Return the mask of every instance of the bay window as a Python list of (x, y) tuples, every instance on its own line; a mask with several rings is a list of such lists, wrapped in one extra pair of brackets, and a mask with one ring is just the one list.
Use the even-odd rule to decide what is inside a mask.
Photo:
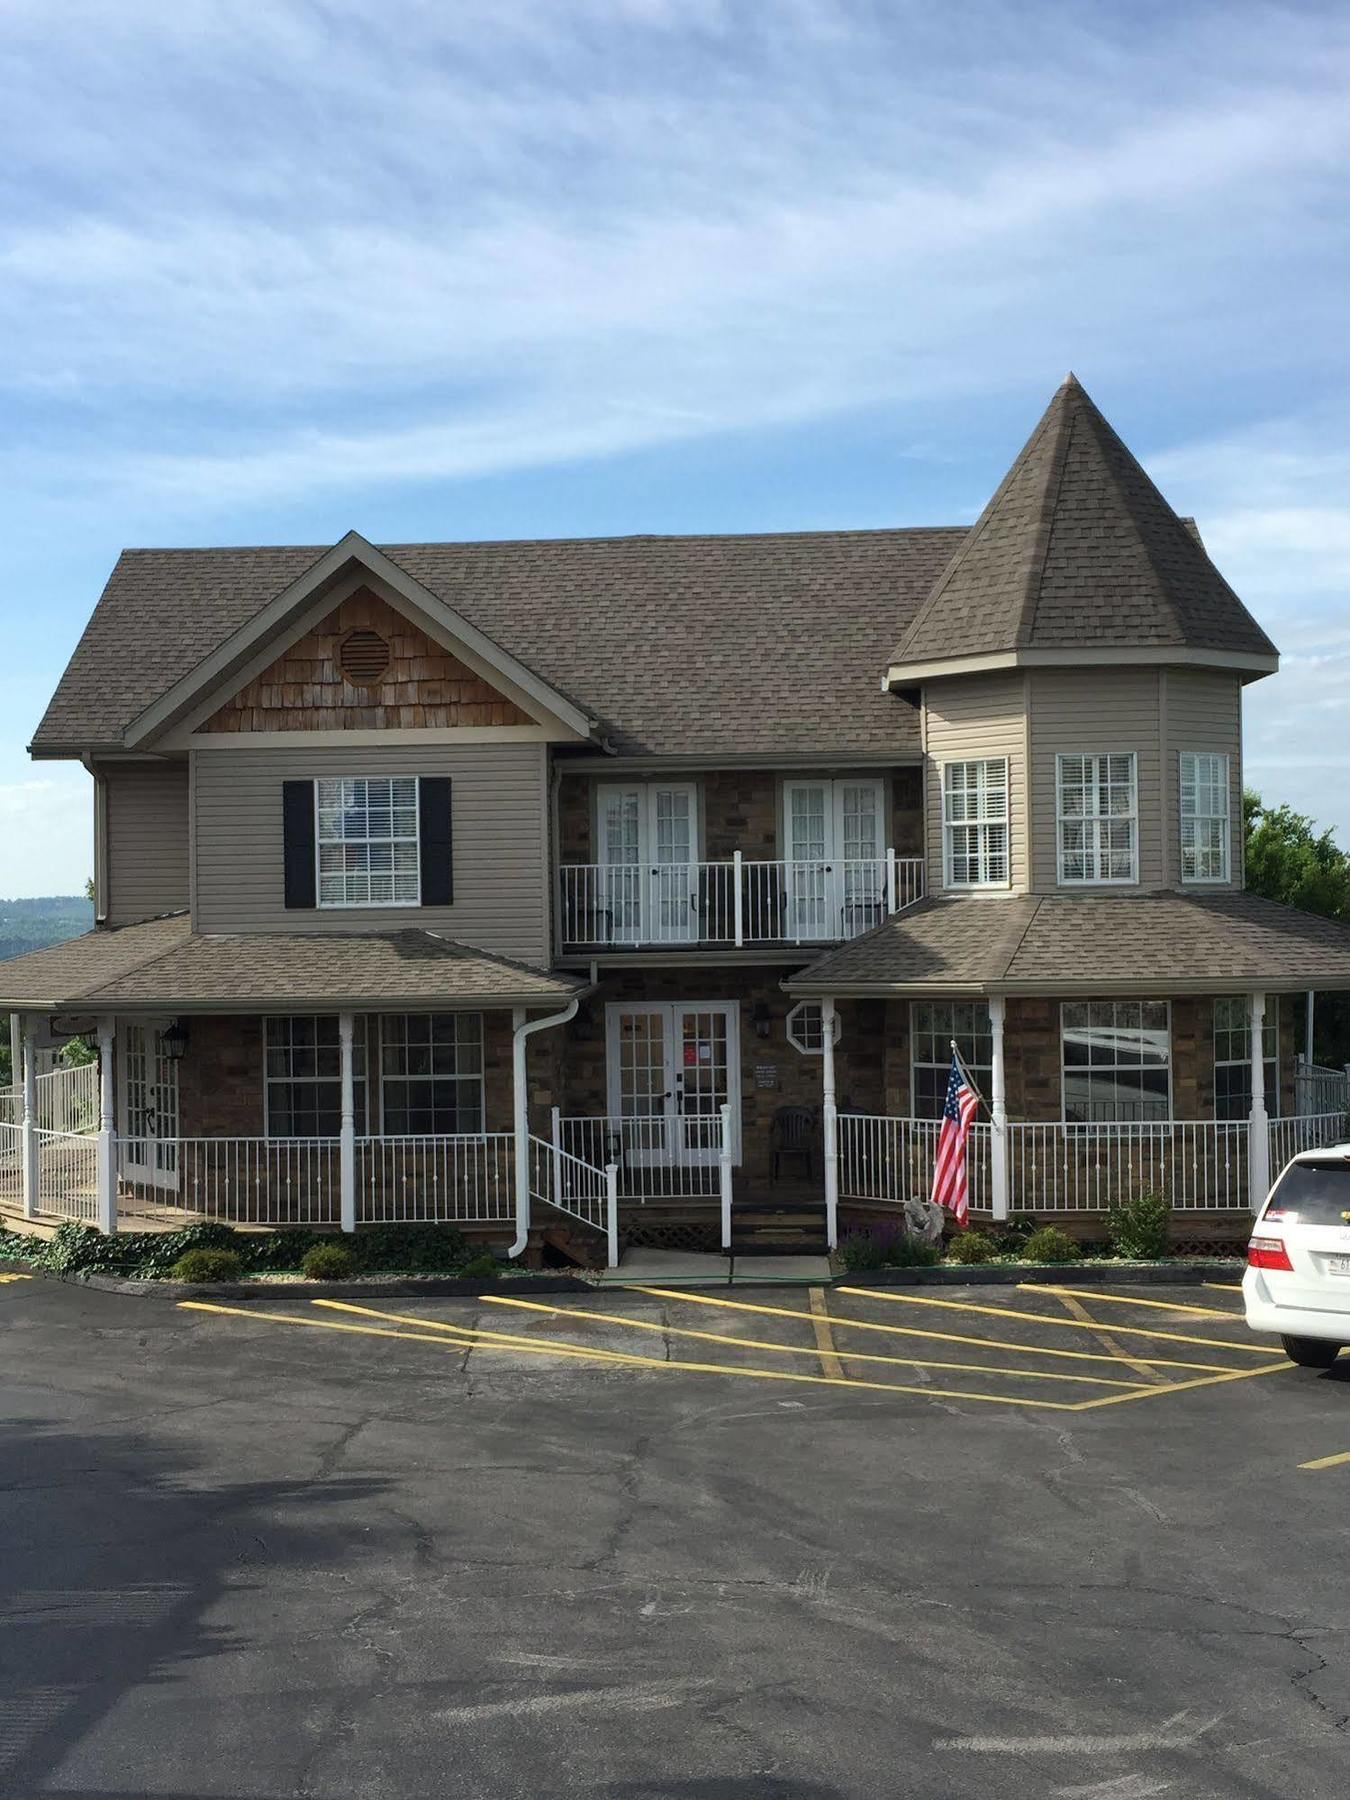
[(1102, 884), (1135, 882), (1138, 878), (1137, 764), (1134, 752), (1125, 753), (1060, 755), (1057, 759), (1057, 814), (1058, 878), (1061, 884)]
[(1010, 880), (1008, 760), (1000, 757), (949, 763), (942, 768), (945, 882), (948, 887), (1006, 886)]
[(1180, 755), (1179, 774), (1181, 875), (1183, 882), (1227, 882), (1230, 876), (1230, 799), (1229, 760), (1227, 754), (1186, 752)]

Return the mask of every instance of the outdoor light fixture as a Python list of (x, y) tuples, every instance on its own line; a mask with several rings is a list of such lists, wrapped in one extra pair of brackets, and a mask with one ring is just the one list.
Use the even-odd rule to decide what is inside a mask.
[(186, 1024), (180, 1019), (176, 1019), (160, 1036), (160, 1045), (162, 1053), (168, 1060), (176, 1062), (181, 1058), (187, 1046), (189, 1034)]
[(751, 1020), (758, 1038), (767, 1039), (770, 1035), (772, 1023), (772, 1016), (768, 1005), (762, 1001), (757, 1001), (752, 1008)]

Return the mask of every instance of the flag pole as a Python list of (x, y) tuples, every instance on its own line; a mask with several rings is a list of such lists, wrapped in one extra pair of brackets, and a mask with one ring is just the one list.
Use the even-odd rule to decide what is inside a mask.
[(992, 1110), (972, 1076), (958, 1049), (956, 1039), (951, 1039), (950, 1044), (953, 1057), (965, 1081), (975, 1095), (978, 1101), (992, 1117)]

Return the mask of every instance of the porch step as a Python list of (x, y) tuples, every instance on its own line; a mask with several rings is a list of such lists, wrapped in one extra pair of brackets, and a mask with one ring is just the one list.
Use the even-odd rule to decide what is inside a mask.
[(827, 1247), (825, 1211), (823, 1202), (795, 1200), (791, 1201), (749, 1201), (733, 1204), (731, 1221), (731, 1250), (733, 1255), (780, 1255), (825, 1254)]

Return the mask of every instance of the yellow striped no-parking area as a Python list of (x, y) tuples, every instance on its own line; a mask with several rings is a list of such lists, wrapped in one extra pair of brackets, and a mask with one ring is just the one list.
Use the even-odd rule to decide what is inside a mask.
[(1292, 1368), (1277, 1347), (1248, 1333), (1238, 1303), (1186, 1289), (1185, 1299), (1049, 1285), (934, 1291), (852, 1286), (814, 1287), (784, 1303), (641, 1284), (590, 1295), (531, 1296), (524, 1282), (515, 1292), (486, 1291), (468, 1302), (315, 1299), (282, 1311), (293, 1295), (280, 1293), (277, 1305), (183, 1301), (182, 1309), (226, 1321), (417, 1345), (471, 1362), (475, 1369), (579, 1368), (758, 1382), (1064, 1412), (1084, 1412), (1226, 1385)]

